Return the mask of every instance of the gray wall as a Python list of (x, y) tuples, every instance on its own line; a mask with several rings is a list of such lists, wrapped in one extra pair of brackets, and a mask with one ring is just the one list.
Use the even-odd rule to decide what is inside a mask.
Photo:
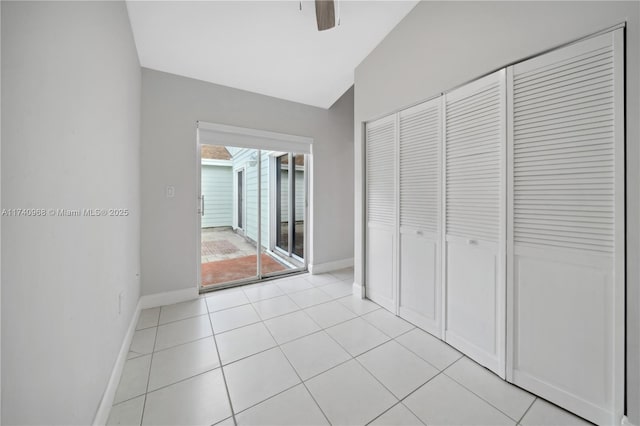
[(634, 424), (640, 424), (640, 320), (639, 311), (640, 299), (639, 252), (640, 220), (640, 177), (638, 165), (640, 161), (640, 97), (639, 80), (640, 22), (638, 2), (421, 2), (405, 18), (371, 53), (357, 68), (355, 72), (355, 244), (355, 281), (361, 284), (363, 275), (362, 132), (362, 122), (430, 97), (512, 62), (622, 22), (627, 20), (627, 118), (628, 194), (628, 234), (627, 238), (628, 260), (628, 362), (629, 414)]
[[(140, 69), (124, 2), (2, 2), (2, 101), (2, 208), (130, 208), (129, 217), (3, 217), (2, 227), (2, 424), (90, 424), (96, 413), (139, 297), (139, 233)], [(118, 309), (118, 294), (125, 295), (121, 315)]]
[[(304, 105), (200, 81), (147, 69), (142, 70), (142, 218), (141, 222), (142, 266), (142, 293), (149, 294), (191, 288), (197, 285), (197, 263), (200, 256), (196, 241), (198, 229), (197, 214), (196, 121), (202, 121), (311, 137), (314, 139), (313, 152), (314, 174), (312, 180), (314, 194), (313, 209), (313, 241), (311, 263), (318, 264), (353, 257), (353, 189), (344, 182), (353, 182), (353, 89), (349, 91), (329, 110)], [(165, 198), (165, 188), (168, 184), (175, 186), (175, 198)]]

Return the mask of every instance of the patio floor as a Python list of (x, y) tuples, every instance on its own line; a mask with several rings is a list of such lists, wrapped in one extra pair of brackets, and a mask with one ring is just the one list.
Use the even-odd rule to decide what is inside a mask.
[[(257, 276), (257, 256), (255, 255), (211, 262), (202, 264), (201, 272), (202, 276), (202, 286), (208, 286)], [(287, 268), (270, 256), (262, 253), (262, 274), (286, 270)]]
[[(235, 233), (231, 228), (208, 228), (202, 229), (201, 246), (201, 283), (204, 287), (257, 276), (257, 264), (256, 247), (242, 236)], [(261, 257), (263, 274), (285, 270), (289, 268), (264, 252)]]
[(244, 237), (236, 233), (229, 227), (221, 227), (217, 228), (205, 228), (201, 230), (201, 263), (206, 263), (254, 255), (256, 254), (256, 247), (245, 239)]

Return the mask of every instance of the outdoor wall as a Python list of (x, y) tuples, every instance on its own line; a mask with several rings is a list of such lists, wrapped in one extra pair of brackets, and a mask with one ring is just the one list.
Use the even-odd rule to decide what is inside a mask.
[(204, 207), (205, 213), (201, 220), (201, 228), (216, 227), (231, 227), (233, 222), (233, 205), (234, 201), (233, 182), (233, 176), (231, 164), (227, 166), (219, 165), (206, 165), (202, 164), (202, 172), (201, 191), (205, 198), (204, 203)]
[[(245, 172), (244, 192), (245, 200), (245, 222), (243, 225), (243, 230), (247, 237), (257, 243), (258, 225), (258, 173), (257, 162), (258, 150), (253, 149), (227, 148), (232, 154), (232, 167), (235, 174), (238, 169), (243, 169)], [(268, 224), (269, 210), (268, 195), (269, 191), (268, 184), (268, 163), (264, 155), (261, 160), (261, 175), (266, 178), (262, 178), (262, 197), (266, 198), (266, 203), (263, 199), (261, 209), (261, 220), (263, 225)], [(262, 228), (262, 246), (268, 246), (268, 225), (266, 229)], [(233, 198), (234, 214), (237, 214), (237, 188), (233, 189)], [(256, 163), (251, 162), (255, 156)], [(234, 177), (234, 185), (236, 185), (236, 181)], [(234, 226), (238, 224), (235, 220)]]
[(639, 241), (640, 233), (640, 145), (640, 77), (639, 55), (640, 49), (640, 2), (473, 2), (420, 2), (355, 70), (355, 200), (355, 281), (362, 284), (363, 270), (363, 179), (362, 122), (423, 100), (518, 60), (601, 30), (627, 20), (626, 45), (627, 105), (627, 176), (628, 188), (627, 211), (627, 256), (628, 392), (629, 416), (634, 424), (640, 425), (640, 277), (639, 273), (640, 261)]
[[(127, 217), (2, 217), (2, 425), (91, 425), (139, 298), (139, 274), (140, 232), (139, 202), (140, 99), (141, 73), (124, 2), (3, 2), (1, 31), (2, 208), (30, 208), (43, 209), (122, 208), (131, 211)], [(124, 297), (120, 314), (118, 300), (120, 293)]]
[[(314, 193), (312, 213), (314, 220), (312, 253), (309, 262), (317, 264), (353, 258), (353, 186), (344, 182), (353, 182), (353, 89), (348, 91), (328, 110), (318, 108), (143, 68), (142, 73), (142, 275), (142, 294), (151, 294), (191, 288), (195, 289), (198, 281), (196, 265), (200, 258), (197, 245), (198, 220), (197, 212), (196, 121), (202, 121), (310, 137), (314, 139), (312, 184)], [(175, 186), (175, 198), (165, 198), (166, 185)]]

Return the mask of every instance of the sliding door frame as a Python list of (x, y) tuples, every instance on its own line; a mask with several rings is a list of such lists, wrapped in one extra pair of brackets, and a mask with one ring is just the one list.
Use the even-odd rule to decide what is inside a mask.
[[(313, 215), (309, 213), (313, 207), (313, 193), (310, 189), (312, 178), (313, 138), (254, 129), (197, 121), (196, 126), (196, 179), (195, 186), (197, 190), (195, 201), (195, 211), (199, 219), (195, 220), (196, 260), (196, 287), (199, 293), (204, 293), (229, 288), (276, 278), (286, 275), (306, 272), (312, 256), (311, 234)], [(252, 149), (258, 151), (257, 172), (257, 213), (258, 217), (256, 249), (257, 259), (257, 275), (250, 278), (226, 282), (218, 285), (213, 285), (206, 289), (202, 285), (201, 251), (202, 189), (202, 163), (201, 150), (203, 145), (231, 146)], [(261, 267), (262, 241), (262, 176), (261, 172), (262, 160), (262, 151), (275, 151), (297, 153), (305, 157), (305, 173), (304, 182), (305, 188), (304, 211), (304, 259), (300, 259), (303, 266), (282, 271), (264, 274)], [(247, 173), (245, 169), (244, 178), (244, 186), (246, 194)], [(235, 173), (237, 169), (232, 169), (234, 174), (233, 182), (235, 192), (236, 178)], [(245, 207), (247, 201), (245, 196)]]

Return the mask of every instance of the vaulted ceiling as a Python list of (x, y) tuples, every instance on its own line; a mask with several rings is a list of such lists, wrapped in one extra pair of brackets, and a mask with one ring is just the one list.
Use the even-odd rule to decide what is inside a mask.
[(336, 1), (340, 25), (320, 33), (316, 27), (314, 2), (310, 1), (237, 1), (128, 1), (127, 5), (141, 66), (327, 109), (353, 84), (355, 68), (415, 5), (418, 1)]

